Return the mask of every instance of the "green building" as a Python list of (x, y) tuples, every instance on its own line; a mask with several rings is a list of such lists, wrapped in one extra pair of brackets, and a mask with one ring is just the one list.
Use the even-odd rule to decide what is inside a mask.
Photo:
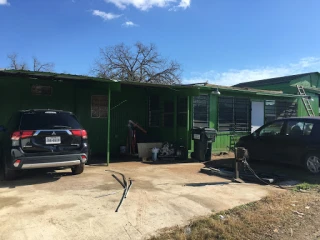
[[(83, 126), (88, 131), (91, 155), (104, 155), (108, 160), (111, 155), (111, 161), (117, 161), (120, 151), (120, 146), (127, 145), (128, 125), (129, 120), (133, 121), (146, 130), (148, 134), (143, 134), (137, 130), (137, 140), (141, 142), (166, 142), (176, 143), (186, 146), (190, 154), (193, 148), (193, 141), (191, 137), (191, 131), (193, 127), (209, 127), (214, 128), (219, 132), (213, 147), (213, 152), (229, 151), (234, 145), (238, 137), (248, 134), (268, 121), (281, 117), (302, 116), (306, 114), (300, 105), (301, 97), (294, 92), (284, 92), (271, 89), (266, 90), (260, 89), (220, 86), (207, 84), (191, 85), (164, 85), (116, 81), (92, 77), (64, 74), (23, 71), (12, 71), (5, 70), (0, 72), (0, 125), (5, 125), (13, 112), (23, 109), (55, 109), (66, 110), (74, 112)], [(313, 102), (318, 104), (318, 98)], [(318, 113), (318, 107), (313, 109)], [(316, 93), (311, 93), (314, 98)]]
[[(298, 86), (303, 88), (305, 92), (312, 107), (315, 116), (319, 116), (319, 111), (320, 79), (320, 72), (310, 72), (312, 73), (307, 73), (282, 77), (246, 82), (235, 85), (235, 87), (248, 88), (283, 91), (284, 93), (293, 94), (299, 94), (297, 87)], [(298, 116), (307, 116), (309, 115), (303, 102), (302, 97), (298, 102)]]

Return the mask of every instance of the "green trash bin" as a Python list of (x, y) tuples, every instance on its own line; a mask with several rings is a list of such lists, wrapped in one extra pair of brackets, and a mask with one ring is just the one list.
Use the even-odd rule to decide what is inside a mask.
[(194, 151), (191, 155), (192, 158), (197, 160), (200, 162), (207, 161), (211, 161), (212, 143), (216, 141), (215, 140), (217, 133), (217, 131), (213, 128), (193, 128), (192, 131), (192, 138), (194, 141)]

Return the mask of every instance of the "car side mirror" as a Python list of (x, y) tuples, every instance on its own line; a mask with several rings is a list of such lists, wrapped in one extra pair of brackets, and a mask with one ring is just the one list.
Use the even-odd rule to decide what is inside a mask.
[(0, 125), (0, 132), (6, 132), (8, 130), (2, 125)]

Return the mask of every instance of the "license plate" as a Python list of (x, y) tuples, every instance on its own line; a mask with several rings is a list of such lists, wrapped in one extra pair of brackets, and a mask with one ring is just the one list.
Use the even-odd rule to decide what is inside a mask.
[(57, 137), (46, 137), (46, 144), (60, 144), (61, 143), (61, 139), (60, 136), (55, 136)]
[(194, 134), (193, 137), (194, 139), (199, 140), (200, 140), (200, 134)]

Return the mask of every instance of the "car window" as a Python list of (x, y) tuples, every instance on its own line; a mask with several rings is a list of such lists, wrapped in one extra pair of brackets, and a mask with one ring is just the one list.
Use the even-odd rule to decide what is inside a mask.
[(314, 124), (309, 122), (297, 121), (288, 121), (286, 129), (286, 135), (293, 136), (308, 136), (311, 134)]
[(314, 125), (312, 129), (311, 136), (316, 137), (314, 138), (319, 138), (320, 134), (320, 123), (316, 123), (318, 122), (314, 123)]
[(282, 121), (278, 121), (273, 123), (272, 123), (262, 128), (259, 133), (259, 136), (271, 136), (280, 135), (284, 122)]
[(81, 125), (80, 125), (75, 116), (69, 113), (59, 112), (34, 112), (30, 113), (26, 113), (22, 115), (20, 130), (31, 130), (52, 129), (82, 129)]

